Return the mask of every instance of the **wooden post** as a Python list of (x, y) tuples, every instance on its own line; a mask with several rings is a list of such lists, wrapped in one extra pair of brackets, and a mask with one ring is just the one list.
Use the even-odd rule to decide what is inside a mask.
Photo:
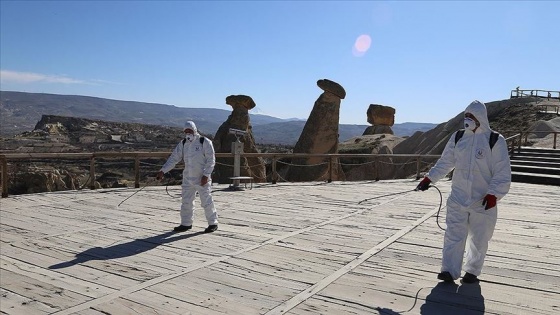
[(140, 163), (139, 158), (137, 155), (135, 158), (135, 188), (139, 188), (140, 186), (139, 182), (140, 176)]
[(276, 168), (277, 166), (276, 161), (277, 163), (277, 158), (278, 157), (274, 156), (272, 158), (272, 184), (276, 184), (278, 176)]
[(332, 182), (333, 172), (334, 167), (333, 166), (333, 160), (332, 156), (329, 156), (329, 174), (328, 183), (331, 183)]
[(377, 155), (374, 159), (375, 175), (376, 175), (375, 178), (376, 181), (379, 181), (379, 165)]
[(90, 189), (95, 189), (95, 158), (96, 157), (92, 156), (90, 162)]
[(8, 197), (8, 172), (7, 159), (4, 157), (1, 162), (2, 168), (2, 183), (1, 181), (2, 186), (2, 190), (1, 197), (4, 198)]
[(420, 156), (421, 155), (417, 156), (417, 171), (416, 178), (417, 180), (420, 179), (420, 164), (421, 160)]

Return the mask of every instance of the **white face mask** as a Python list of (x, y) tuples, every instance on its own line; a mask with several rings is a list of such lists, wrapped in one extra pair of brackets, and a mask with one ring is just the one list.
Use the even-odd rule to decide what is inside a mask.
[(187, 141), (192, 142), (194, 139), (194, 135), (189, 133), (187, 133), (186, 135), (185, 133), (185, 138)]
[(469, 118), (465, 118), (464, 121), (464, 125), (465, 129), (467, 129), (471, 131), (473, 131), (475, 130), (477, 126), (475, 121), (473, 119)]

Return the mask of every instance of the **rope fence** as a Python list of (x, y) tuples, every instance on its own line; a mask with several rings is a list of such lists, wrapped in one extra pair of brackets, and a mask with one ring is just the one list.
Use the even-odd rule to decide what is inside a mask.
[[(281, 173), (291, 167), (325, 167), (326, 171), (315, 180), (327, 179), (328, 183), (332, 181), (334, 170), (342, 167), (346, 170), (361, 167), (368, 165), (374, 165), (369, 169), (374, 172), (375, 180), (379, 180), (380, 170), (390, 169), (387, 165), (402, 169), (401, 175), (409, 177), (416, 173), (416, 179), (420, 178), (420, 173), (426, 171), (434, 164), (441, 155), (398, 154), (330, 154), (279, 153), (243, 153), (241, 157), (250, 158), (263, 158), (265, 169), (264, 177), (253, 175), (260, 180), (265, 180), (275, 184), (279, 181), (288, 182)], [(81, 170), (80, 176), (87, 177), (86, 183), (79, 183), (80, 188), (84, 188), (89, 184), (89, 189), (96, 189), (96, 173), (109, 165), (129, 165), (134, 175), (134, 188), (140, 188), (140, 172), (155, 174), (163, 163), (157, 163), (145, 162), (156, 159), (166, 160), (171, 152), (99, 152), (97, 153), (20, 153), (0, 154), (1, 177), (0, 181), (3, 198), (8, 196), (9, 176), (14, 177), (16, 173), (25, 171), (31, 168), (39, 171), (43, 170), (48, 171), (48, 166), (38, 166), (38, 162), (45, 163), (70, 165)], [(511, 154), (520, 149), (522, 144), (528, 142), (528, 136), (540, 133), (536, 131), (516, 134), (506, 139)], [(312, 164), (296, 164), (286, 160), (295, 159), (323, 158), (324, 162)], [(233, 153), (216, 153), (216, 158), (234, 158)], [(254, 168), (259, 168), (261, 164), (256, 164), (248, 167), (243, 165), (243, 171), (247, 173)], [(557, 132), (553, 132), (553, 148), (556, 149)], [(215, 162), (220, 165), (233, 168), (234, 165)], [(346, 159), (354, 159), (354, 163), (349, 163)], [(174, 171), (178, 171), (177, 167)]]
[[(96, 183), (99, 179), (98, 174), (107, 174), (102, 170), (112, 166), (119, 168), (119, 173), (123, 173), (122, 166), (129, 165), (131, 171), (134, 175), (134, 187), (139, 189), (141, 174), (156, 173), (162, 164), (150, 162), (154, 159), (165, 159), (169, 156), (170, 152), (103, 152), (101, 153), (22, 153), (0, 154), (0, 163), (2, 167), (1, 175), (2, 197), (8, 197), (8, 178), (30, 171), (47, 173), (63, 167), (61, 165), (72, 165), (79, 174), (73, 174), (77, 178), (87, 178), (85, 183), (78, 179), (78, 186), (82, 189), (89, 185), (89, 189), (96, 189)], [(353, 168), (374, 163), (377, 170), (380, 163), (385, 165), (404, 166), (416, 163), (418, 168), (422, 167), (422, 159), (439, 157), (439, 155), (430, 156), (381, 154), (313, 154), (291, 153), (244, 153), (242, 157), (263, 157), (264, 165), (267, 170), (263, 176), (253, 176), (261, 180), (271, 181), (274, 185), (278, 181), (289, 182), (278, 170), (279, 168), (300, 167), (310, 168), (317, 167), (324, 167), (325, 171), (314, 181), (327, 180), (331, 182), (333, 173), (332, 168), (337, 167)], [(324, 162), (311, 164), (295, 163), (285, 160), (291, 158), (305, 159), (314, 158), (323, 158)], [(392, 163), (385, 161), (380, 161), (380, 158), (388, 159), (397, 157), (411, 159), (402, 163)], [(341, 162), (342, 158), (359, 158), (360, 162), (355, 163)], [(231, 158), (234, 154), (228, 153), (216, 153), (216, 158)], [(248, 167), (243, 167), (245, 172), (262, 165), (256, 164)], [(111, 174), (106, 177), (112, 179), (120, 176), (120, 174)], [(233, 168), (233, 165), (215, 162), (223, 166)], [(64, 172), (70, 174), (66, 169)]]

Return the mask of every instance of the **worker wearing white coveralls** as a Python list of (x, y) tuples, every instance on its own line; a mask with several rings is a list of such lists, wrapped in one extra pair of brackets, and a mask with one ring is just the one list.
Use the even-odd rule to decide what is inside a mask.
[(201, 142), (201, 137), (197, 130), (195, 123), (191, 121), (186, 121), (184, 129), (185, 135), (185, 139), (178, 144), (168, 159), (159, 172), (156, 178), (161, 179), (163, 175), (173, 169), (177, 163), (183, 160), (184, 166), (182, 184), (182, 202), (180, 212), (181, 224), (173, 229), (177, 232), (187, 231), (192, 228), (194, 216), (194, 200), (197, 192), (199, 193), (201, 205), (205, 212), (205, 215), (209, 225), (204, 231), (208, 233), (217, 230), (218, 224), (217, 214), (211, 193), (211, 177), (215, 164), (215, 152), (211, 140), (205, 139)]
[(489, 146), (489, 139), (492, 131), (489, 125), (486, 106), (482, 102), (474, 101), (465, 109), (465, 133), (455, 145), (455, 133), (451, 136), (443, 152), (441, 157), (418, 186), (418, 190), (426, 190), (431, 182), (437, 182), (455, 168), (452, 178), (451, 192), (447, 202), (446, 228), (442, 255), (442, 267), (438, 279), (450, 282), (460, 277), (464, 251), (466, 245), (466, 251), (463, 282), (470, 283), (477, 282), (482, 268), (488, 247), (488, 243), (492, 236), (497, 219), (497, 201), (504, 197), (508, 193), (511, 182), (511, 169), (507, 145), (503, 136), (499, 136), (492, 150)]

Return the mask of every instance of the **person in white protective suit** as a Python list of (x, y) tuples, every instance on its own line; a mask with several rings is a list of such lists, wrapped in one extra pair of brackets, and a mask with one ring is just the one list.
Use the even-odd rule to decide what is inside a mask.
[(164, 174), (173, 169), (177, 163), (183, 160), (184, 166), (182, 184), (182, 202), (180, 210), (180, 214), (181, 224), (173, 229), (178, 232), (189, 231), (192, 227), (194, 216), (194, 200), (197, 192), (199, 193), (201, 205), (204, 210), (208, 225), (204, 232), (209, 233), (218, 230), (218, 219), (211, 192), (211, 177), (215, 164), (215, 153), (212, 141), (201, 136), (198, 132), (195, 123), (191, 121), (187, 121), (184, 128), (185, 138), (176, 147), (166, 162), (157, 174), (157, 179), (161, 180)]
[[(462, 137), (451, 136), (440, 158), (416, 188), (418, 190), (424, 191), (429, 188), (430, 183), (434, 183), (443, 178), (454, 168), (452, 179), (451, 193), (447, 201), (446, 228), (442, 253), (442, 266), (437, 278), (446, 282), (452, 282), (460, 277), (462, 267), (465, 273), (462, 279), (463, 283), (474, 283), (479, 281), (478, 277), (481, 273), (489, 242), (493, 234), (497, 218), (497, 201), (501, 199), (508, 193), (511, 182), (511, 168), (507, 145), (504, 137), (490, 129), (485, 103), (474, 101), (466, 108), (464, 122), (465, 129)], [(466, 246), (465, 265), (462, 265)]]

